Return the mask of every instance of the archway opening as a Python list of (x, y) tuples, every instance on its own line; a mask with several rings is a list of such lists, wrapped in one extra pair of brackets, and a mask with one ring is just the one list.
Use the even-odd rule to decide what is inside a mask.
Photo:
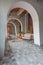
[(21, 25), (19, 21), (17, 20), (15, 20), (13, 21), (16, 26), (17, 30), (17, 36), (20, 32), (21, 34), (22, 29), (21, 31)]
[[(7, 24), (7, 34), (8, 36), (12, 34), (15, 34), (15, 29), (14, 26), (10, 23)], [(13, 29), (14, 29), (14, 30)], [(14, 32), (13, 32), (14, 31)]]
[(18, 36), (17, 35), (16, 25), (11, 21), (7, 23), (7, 39), (10, 40), (14, 39), (16, 37), (14, 36)]
[[(7, 37), (9, 37), (9, 36), (13, 38), (17, 38), (19, 34), (20, 35), (21, 35), (22, 29), (22, 24), (20, 20), (16, 18), (12, 17), (13, 18), (8, 18), (8, 24), (6, 25), (10, 24), (10, 26), (7, 26), (7, 35), (8, 33)], [(13, 26), (11, 26), (12, 23)]]
[[(28, 11), (22, 8), (13, 8), (8, 15), (8, 21), (11, 21), (12, 19), (12, 21), (16, 26), (17, 30), (16, 28), (17, 32), (16, 30), (17, 36), (21, 36), (23, 40), (24, 39), (33, 40), (33, 21), (31, 16), (28, 12)], [(14, 30), (14, 29), (13, 28), (13, 30)]]
[[(21, 2), (17, 2), (14, 4), (12, 6), (9, 10), (8, 15), (10, 12), (10, 11), (16, 8), (20, 8), (20, 9), (21, 10), (17, 13), (16, 14), (19, 15), (20, 15), (23, 10), (21, 9), (25, 9), (31, 16), (33, 21), (33, 27), (34, 39), (34, 44), (40, 45), (40, 40), (39, 27), (39, 20), (37, 12), (33, 6), (31, 4), (24, 1), (19, 1)], [(20, 10), (19, 9), (17, 10), (16, 11)], [(25, 2), (25, 6), (24, 4)], [(26, 30), (25, 31), (26, 33)], [(14, 15), (15, 15), (15, 14), (14, 14)]]

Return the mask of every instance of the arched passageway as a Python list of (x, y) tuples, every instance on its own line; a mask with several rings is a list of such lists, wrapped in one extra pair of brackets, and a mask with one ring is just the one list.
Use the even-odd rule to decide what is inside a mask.
[(8, 22), (7, 25), (7, 35), (10, 36), (8, 35), (13, 35), (17, 36), (17, 32), (16, 25), (12, 22)]
[(19, 23), (20, 23), (21, 29), (21, 33), (23, 30), (23, 26), (21, 22), (18, 18), (10, 17), (12, 18), (8, 18), (8, 21), (13, 20), (14, 22), (12, 23), (15, 23), (15, 21)]
[[(11, 12), (9, 13), (9, 15), (8, 15), (8, 21), (14, 23), (16, 26), (17, 29), (16, 29), (17, 31), (16, 32), (17, 32), (17, 36), (19, 36), (21, 33), (22, 39), (28, 39), (28, 40), (31, 39), (31, 40), (34, 40), (34, 35), (33, 35), (33, 21), (32, 21), (32, 18), (31, 15), (25, 9), (22, 9), (22, 8), (14, 8), (13, 10), (11, 10)], [(16, 15), (15, 14), (16, 14)], [(24, 17), (24, 18), (23, 18)], [(13, 29), (14, 30), (14, 29)], [(13, 32), (14, 32), (14, 31)]]
[[(9, 10), (8, 15), (10, 11), (15, 8), (22, 8), (28, 11), (28, 12), (31, 16), (33, 21), (33, 27), (34, 39), (34, 44), (40, 45), (40, 40), (39, 27), (39, 20), (38, 15), (35, 9), (31, 4), (24, 1), (22, 1), (14, 3), (10, 9)], [(24, 3), (25, 3), (25, 4), (24, 5)]]
[[(1, 8), (1, 21), (0, 24), (2, 25), (0, 26), (1, 27), (0, 30), (2, 30), (0, 31), (0, 37), (1, 37), (0, 42), (2, 42), (0, 43), (0, 49), (2, 50), (0, 51), (0, 57), (2, 57), (4, 55), (4, 50), (5, 50), (5, 39), (7, 35), (7, 23), (9, 22), (7, 21), (7, 16), (11, 10), (15, 8), (22, 8), (26, 10), (30, 13), (31, 16), (33, 21), (34, 44), (40, 45), (40, 31), (39, 31), (39, 18), (38, 18), (38, 15), (37, 12), (34, 7), (31, 4), (24, 1), (17, 2), (15, 3), (14, 4), (11, 2), (11, 3), (5, 2), (9, 4), (8, 7), (6, 3), (6, 6), (4, 5), (4, 3), (2, 3), (3, 5), (1, 5), (3, 7)], [(42, 37), (41, 37), (41, 40), (42, 40)], [(4, 8), (6, 8), (4, 9)], [(41, 31), (43, 31), (41, 30)], [(3, 1), (4, 2), (4, 1)], [(35, 6), (35, 5), (34, 5)], [(42, 35), (41, 35), (42, 36)], [(3, 43), (3, 44), (2, 44)]]

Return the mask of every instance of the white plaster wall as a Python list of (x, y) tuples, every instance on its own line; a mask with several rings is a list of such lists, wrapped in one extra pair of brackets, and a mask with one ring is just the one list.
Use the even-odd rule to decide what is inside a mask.
[(6, 29), (6, 22), (5, 24), (6, 18), (5, 20), (6, 14), (5, 16), (2, 8), (1, 11), (2, 12), (1, 15), (0, 26), (0, 58), (4, 53), (5, 45), (5, 41)]
[(39, 21), (40, 25), (39, 28), (40, 26), (40, 45), (43, 46), (43, 4), (41, 4), (39, 11), (41, 13), (39, 15), (40, 19), (40, 23)]

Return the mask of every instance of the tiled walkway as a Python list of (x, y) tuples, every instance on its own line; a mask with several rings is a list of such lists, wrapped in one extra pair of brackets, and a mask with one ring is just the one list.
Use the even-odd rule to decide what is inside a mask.
[[(10, 42), (10, 45), (12, 49), (12, 53), (10, 54), (10, 56), (4, 57), (4, 59), (2, 63), (3, 63), (2, 65), (43, 65), (43, 49), (33, 44), (32, 42), (29, 41), (26, 41), (26, 40), (18, 40), (14, 42)], [(1, 64), (0, 65), (1, 65)]]

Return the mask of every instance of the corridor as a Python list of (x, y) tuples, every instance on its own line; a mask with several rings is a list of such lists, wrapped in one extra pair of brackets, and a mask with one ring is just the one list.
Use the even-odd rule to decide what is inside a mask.
[(12, 40), (8, 42), (10, 43), (9, 44), (11, 48), (12, 52), (11, 51), (10, 55), (4, 57), (2, 61), (0, 61), (0, 65), (2, 64), (3, 65), (43, 65), (43, 48), (33, 44), (33, 41), (25, 40), (15, 40), (17, 41)]

